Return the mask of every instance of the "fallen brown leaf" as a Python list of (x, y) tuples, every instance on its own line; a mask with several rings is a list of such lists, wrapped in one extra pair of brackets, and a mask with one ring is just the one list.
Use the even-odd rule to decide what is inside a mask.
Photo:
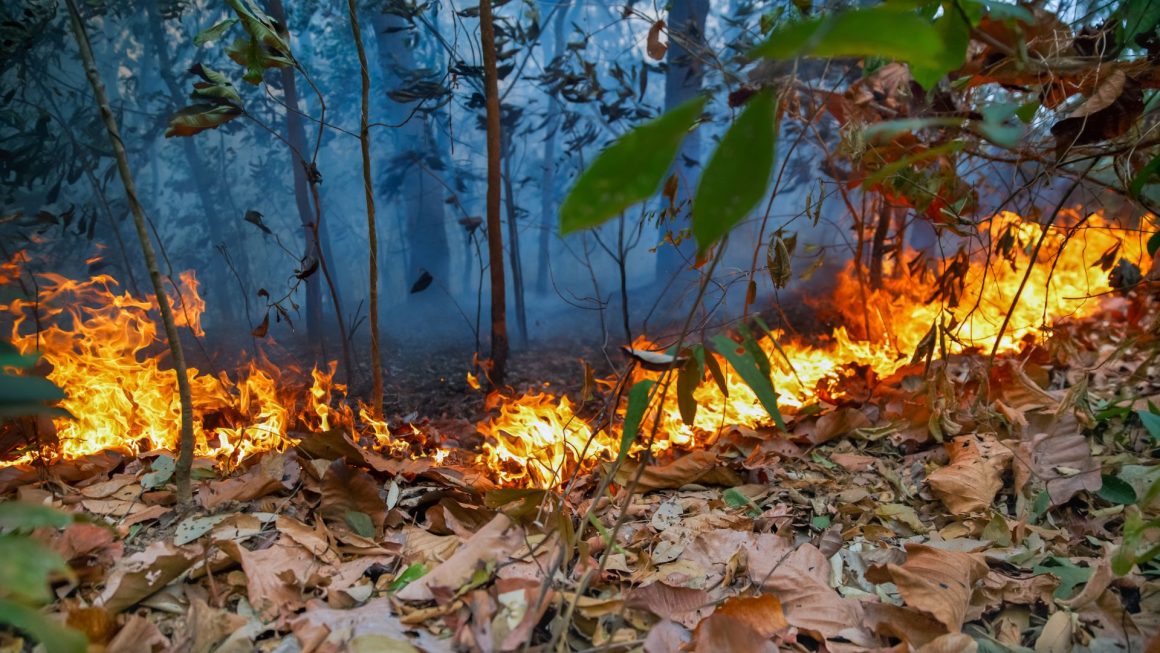
[(494, 562), (518, 548), (522, 542), (515, 526), (507, 516), (499, 513), (470, 539), (465, 542), (452, 556), (423, 576), (409, 584), (397, 593), (397, 598), (407, 601), (428, 601), (436, 599), (432, 589), (439, 588), (457, 590), (467, 582), (481, 563)]
[(96, 599), (96, 604), (113, 613), (121, 612), (156, 592), (187, 570), (196, 561), (196, 553), (163, 541), (153, 543), (143, 551), (121, 560), (110, 574), (104, 592)]
[[(365, 537), (376, 538), (381, 533), (386, 516), (386, 503), (379, 494), (379, 485), (368, 473), (349, 467), (343, 459), (337, 459), (330, 465), (322, 483), (322, 500), (319, 513), (332, 524), (337, 524), (354, 531)], [(368, 520), (373, 527), (373, 533), (360, 531), (359, 520)]]
[(907, 561), (901, 565), (889, 564), (884, 567), (871, 567), (866, 574), (867, 579), (874, 583), (894, 582), (907, 605), (930, 614), (947, 628), (948, 632), (957, 632), (961, 629), (975, 583), (986, 575), (988, 568), (980, 555), (939, 549), (927, 545), (910, 544), (906, 545)]
[(980, 436), (971, 434), (957, 437), (945, 445), (951, 464), (929, 473), (927, 480), (933, 493), (940, 499), (952, 514), (961, 515), (984, 511), (990, 507), (996, 495), (1003, 486), (1002, 476), (1013, 456), (1011, 452), (994, 440), (994, 436)]

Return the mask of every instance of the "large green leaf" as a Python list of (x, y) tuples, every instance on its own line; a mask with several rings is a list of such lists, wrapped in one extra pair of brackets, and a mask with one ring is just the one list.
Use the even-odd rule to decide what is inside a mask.
[[(788, 25), (773, 32), (767, 40), (755, 49), (754, 54), (768, 58), (785, 59), (810, 55), (820, 57), (857, 57), (876, 56), (900, 60), (919, 65), (916, 80), (927, 86), (961, 63), (965, 54), (965, 42), (962, 38), (963, 26), (960, 19), (932, 21), (914, 13), (912, 3), (899, 3), (835, 12)], [(963, 52), (957, 51), (961, 44)]]
[(648, 405), (650, 393), (656, 382), (647, 380), (634, 384), (629, 391), (628, 403), (626, 409), (619, 453), (617, 458), (618, 462), (624, 460), (636, 439)]
[(1160, 154), (1150, 160), (1147, 164), (1140, 168), (1130, 183), (1129, 188), (1130, 194), (1134, 197), (1139, 198), (1143, 190), (1146, 185), (1153, 182), (1160, 174)]
[(4, 341), (0, 341), (0, 368), (9, 367), (13, 367), (25, 369), (33, 366), (37, 360), (38, 356), (34, 354), (22, 355), (17, 348), (9, 343)]
[(65, 561), (56, 553), (46, 548), (43, 543), (23, 535), (0, 535), (0, 597), (8, 597), (25, 603), (44, 604), (52, 599), (49, 582), (54, 575), (59, 574), (68, 576), (72, 573)]
[(772, 381), (768, 375), (762, 374), (758, 363), (750, 349), (738, 344), (723, 334), (718, 334), (712, 338), (718, 352), (727, 360), (734, 370), (755, 394), (776, 424), (782, 431), (787, 429), (777, 404), (778, 395), (774, 389)]
[(170, 118), (168, 129), (165, 133), (165, 137), (182, 136), (191, 136), (206, 130), (218, 127), (238, 117), (243, 114), (243, 110), (235, 106), (224, 104), (219, 105), (205, 104), (195, 104), (180, 110)]
[(26, 633), (41, 644), (47, 653), (84, 653), (88, 648), (87, 638), (82, 633), (70, 628), (30, 607), (0, 598), (0, 625), (9, 626)]
[(40, 402), (55, 401), (65, 398), (64, 392), (52, 382), (44, 378), (32, 376), (19, 376), (0, 374), (0, 403)]
[(725, 235), (756, 206), (764, 195), (773, 170), (775, 155), (777, 101), (772, 91), (765, 91), (752, 98), (738, 118), (726, 132), (702, 175), (693, 204), (693, 232), (701, 253)]
[(64, 528), (74, 521), (74, 515), (44, 505), (22, 501), (5, 501), (0, 503), (0, 531), (29, 531), (39, 527)]
[(668, 172), (681, 144), (693, 123), (700, 115), (706, 101), (705, 97), (698, 97), (683, 104), (647, 123), (638, 126), (602, 152), (580, 177), (563, 202), (560, 212), (560, 228), (562, 234), (597, 226), (635, 204), (647, 199), (654, 194)]
[(952, 2), (944, 3), (942, 15), (933, 21), (933, 26), (942, 43), (941, 53), (936, 57), (929, 59), (909, 59), (910, 71), (915, 80), (925, 89), (933, 88), (944, 75), (963, 66), (970, 37), (970, 25), (960, 12), (955, 9)]
[(1137, 414), (1148, 433), (1154, 441), (1160, 442), (1160, 415), (1154, 412), (1142, 410), (1137, 410)]

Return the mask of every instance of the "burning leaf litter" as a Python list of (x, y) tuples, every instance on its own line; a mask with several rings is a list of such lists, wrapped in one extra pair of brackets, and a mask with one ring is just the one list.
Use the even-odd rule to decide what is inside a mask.
[[(56, 589), (49, 612), (109, 650), (283, 651), (394, 650), (520, 650), (522, 646), (644, 651), (861, 650), (1143, 650), (1160, 627), (1156, 565), (1145, 555), (1156, 535), (1139, 516), (1156, 514), (1158, 480), (1149, 402), (1160, 403), (1160, 376), (1149, 356), (1157, 313), (1144, 294), (1113, 298), (1101, 260), (1109, 256), (1147, 268), (1137, 235), (1116, 231), (1092, 215), (1050, 235), (1009, 319), (1039, 227), (1005, 214), (987, 235), (1011, 241), (1011, 260), (968, 262), (962, 281), (945, 289), (938, 270), (900, 263), (863, 305), (851, 270), (838, 285), (835, 304), (862, 307), (827, 337), (813, 339), (776, 332), (760, 341), (787, 430), (773, 429), (761, 399), (723, 359), (695, 383), (696, 415), (687, 420), (675, 392), (659, 392), (659, 409), (646, 414), (635, 443), (623, 444), (624, 404), (613, 419), (600, 419), (597, 403), (544, 392), (488, 395), (478, 454), (442, 444), (448, 439), (434, 425), (391, 425), (348, 403), (331, 367), (298, 374), (258, 359), (235, 376), (193, 371), (199, 479), (194, 510), (177, 507), (170, 483), (178, 407), (150, 313), (151, 301), (130, 296), (105, 275), (82, 281), (42, 275), (38, 304), (7, 303), (12, 338), (23, 351), (39, 350), (74, 419), (54, 419), (55, 439), (0, 468), (0, 490), (30, 504), (48, 504), (93, 517), (31, 531), (70, 573), (43, 572), (37, 579)], [(186, 274), (174, 290), (186, 328), (199, 331), (197, 279)], [(630, 446), (607, 494), (597, 495), (586, 473), (615, 458)], [(640, 365), (627, 383), (664, 382), (663, 373)], [(25, 465), (42, 454), (54, 460), (41, 475)], [(594, 384), (606, 397), (620, 391), (612, 378)], [(640, 338), (632, 350), (661, 353), (657, 345)]]

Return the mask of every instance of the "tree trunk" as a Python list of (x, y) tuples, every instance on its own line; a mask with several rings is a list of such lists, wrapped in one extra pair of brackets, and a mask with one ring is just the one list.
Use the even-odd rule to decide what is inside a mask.
[[(549, 98), (548, 118), (545, 127), (547, 134), (544, 144), (541, 181), (541, 225), (537, 266), (536, 292), (542, 294), (548, 292), (551, 238), (556, 229), (556, 180), (555, 176), (557, 143), (562, 106), (557, 97), (553, 95)], [(546, 59), (549, 64), (564, 51), (566, 18), (571, 6), (571, 0), (565, 0), (555, 7), (556, 14), (553, 19), (553, 47)], [(550, 4), (541, 2), (541, 13)]]
[(360, 138), (364, 191), (367, 215), (367, 230), (369, 254), (369, 310), (372, 380), (371, 414), (378, 420), (382, 415), (383, 393), (383, 380), (379, 338), (378, 287), (378, 252), (375, 207), (370, 157), (369, 110), (369, 98), (370, 82), (366, 55), (362, 39), (355, 0), (348, 0), (348, 9), (350, 16), (353, 38), (356, 46), (360, 67), (361, 87)]
[[(291, 149), (291, 162), (293, 173), (295, 201), (305, 242), (304, 257), (321, 256), (314, 223), (315, 216), (312, 206), (305, 160), (306, 156), (305, 133), (302, 116), (296, 111), (300, 106), (296, 86), (295, 73), (292, 67), (279, 68), (280, 79), (286, 105), (292, 109), (287, 111), (287, 140)], [(306, 279), (306, 323), (308, 340), (318, 353), (323, 352), (321, 281), (316, 273)], [(286, 18), (282, 0), (269, 0), (268, 8), (272, 17), (280, 23), (286, 26)]]
[[(709, 0), (675, 0), (669, 13), (668, 30), (670, 35), (667, 53), (667, 70), (665, 82), (665, 107), (668, 111), (701, 93), (704, 74), (703, 50), (705, 46), (704, 30), (708, 11)], [(691, 200), (700, 169), (687, 167), (685, 161), (700, 162), (700, 134), (694, 130), (684, 140), (673, 168), (680, 181), (676, 198), (677, 206), (686, 203), (685, 217), (663, 227), (662, 231), (676, 231), (689, 225), (687, 200)], [(688, 266), (686, 261), (692, 261), (694, 254), (693, 240), (689, 239), (677, 247), (666, 245), (658, 249), (657, 264), (657, 277), (662, 283)]]
[(148, 234), (144, 212), (138, 197), (125, 148), (98, 72), (81, 16), (74, 0), (66, 0), (70, 19), (89, 83), (111, 142), (145, 262), (148, 270), (173, 360), (181, 407), (179, 451), (175, 472), (178, 498), (184, 504), (192, 499), (191, 474), (194, 446), (191, 390), (183, 351), (154, 250)]
[(527, 346), (527, 322), (526, 317), (522, 263), (520, 252), (520, 244), (517, 220), (517, 208), (515, 202), (510, 163), (513, 155), (513, 147), (510, 130), (503, 134), (503, 180), (508, 226), (508, 245), (510, 265), (512, 270), (512, 280), (519, 340), (520, 346)]
[[(445, 189), (432, 175), (439, 173), (433, 170), (426, 159), (430, 154), (441, 150), (432, 132), (432, 118), (420, 113), (412, 116), (413, 103), (403, 104), (387, 99), (389, 121), (400, 126), (390, 131), (394, 146), (392, 155), (409, 157), (409, 162), (392, 164), (409, 166), (400, 176), (399, 186), (385, 189), (389, 196), (402, 198), (399, 209), (403, 218), (405, 246), (404, 278), (410, 283), (423, 268), (440, 282), (446, 284), (450, 282), (450, 248), (447, 237)], [(407, 21), (395, 15), (376, 12), (371, 21), (376, 39), (379, 65), (387, 86), (401, 86), (406, 76), (418, 67), (426, 66), (434, 62), (415, 62), (415, 44), (409, 41), (414, 35)], [(438, 295), (423, 293), (406, 296), (411, 302), (432, 302)], [(439, 154), (441, 160), (448, 158)]]
[[(226, 242), (221, 223), (225, 213), (214, 200), (211, 190), (215, 185), (207, 174), (208, 168), (192, 139), (180, 138), (181, 147), (202, 213), (206, 222), (212, 242), (204, 251), (213, 252), (215, 247)], [(170, 113), (184, 105), (187, 98), (174, 74), (172, 61), (169, 54), (167, 41), (164, 35), (162, 20), (157, 7), (146, 5), (148, 27), (157, 58), (159, 75), (168, 92), (171, 103)], [(228, 280), (223, 266), (209, 265), (206, 287), (210, 289), (209, 300), (219, 309), (226, 325), (235, 322), (234, 304), (227, 299)]]
[(497, 55), (491, 0), (480, 0), (481, 43), (485, 75), (487, 146), (487, 173), (486, 214), (491, 290), (491, 361), (493, 366), (490, 375), (493, 385), (498, 386), (504, 383), (508, 353), (508, 341), (506, 321), (506, 301), (500, 207), (501, 177), (501, 114), (498, 88)]

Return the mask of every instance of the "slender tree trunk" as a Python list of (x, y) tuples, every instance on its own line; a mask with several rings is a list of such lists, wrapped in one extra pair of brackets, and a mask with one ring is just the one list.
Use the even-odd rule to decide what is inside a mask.
[[(536, 293), (547, 293), (550, 261), (551, 237), (556, 228), (556, 203), (555, 175), (558, 132), (560, 125), (561, 104), (556, 96), (552, 95), (549, 100), (548, 117), (546, 126), (547, 136), (544, 142), (541, 183), (541, 226), (539, 238), (536, 285)], [(571, 4), (571, 0), (565, 0), (557, 6), (553, 22), (553, 46), (550, 56), (546, 57), (548, 64), (553, 61), (563, 52), (565, 44), (565, 32), (564, 28)], [(542, 7), (546, 7), (549, 3), (542, 3)]]
[[(305, 242), (305, 257), (321, 256), (314, 223), (315, 215), (311, 201), (310, 183), (305, 166), (306, 154), (305, 130), (302, 117), (297, 111), (300, 107), (293, 67), (279, 68), (280, 79), (286, 105), (291, 108), (287, 112), (287, 140), (291, 148), (295, 201)], [(306, 322), (308, 339), (317, 352), (323, 352), (321, 281), (317, 275), (312, 275), (306, 279)], [(280, 23), (286, 25), (285, 11), (281, 0), (270, 0), (268, 7), (272, 17)]]
[(153, 247), (149, 237), (144, 214), (130, 169), (127, 154), (95, 63), (92, 51), (81, 16), (74, 0), (66, 0), (72, 26), (87, 76), (116, 157), (119, 173), (123, 183), (141, 248), (149, 274), (173, 359), (181, 407), (179, 452), (175, 472), (179, 501), (188, 502), (192, 496), (190, 473), (193, 459), (194, 441), (192, 426), (192, 399), (184, 355)]
[[(207, 174), (208, 168), (192, 139), (180, 138), (181, 146), (191, 179), (195, 188), (194, 192), (209, 230), (209, 238), (213, 241), (206, 251), (212, 251), (215, 246), (226, 242), (221, 223), (224, 216), (210, 189), (215, 185)], [(147, 24), (151, 40), (156, 53), (159, 75), (169, 94), (173, 111), (182, 106), (187, 95), (181, 88), (173, 70), (173, 63), (169, 54), (168, 43), (164, 36), (162, 20), (156, 5), (147, 6)], [(211, 265), (208, 271), (207, 287), (226, 324), (231, 324), (235, 321), (234, 304), (227, 299), (227, 279), (223, 267)]]
[[(705, 67), (702, 50), (705, 46), (704, 30), (708, 12), (709, 0), (674, 0), (669, 14), (668, 29), (670, 34), (665, 83), (665, 108), (670, 110), (701, 93)], [(690, 199), (700, 169), (687, 167), (685, 160), (700, 161), (700, 139), (698, 131), (693, 131), (684, 140), (673, 168), (680, 182), (676, 199), (678, 206)], [(678, 248), (668, 244), (658, 249), (657, 264), (658, 281), (666, 281), (679, 271), (688, 267), (685, 261), (694, 259), (693, 244), (690, 238)], [(676, 231), (688, 225), (687, 217), (681, 221), (664, 227), (662, 231)]]
[(506, 301), (500, 207), (501, 177), (501, 123), (500, 102), (498, 88), (497, 55), (491, 0), (480, 0), (481, 46), (483, 54), (486, 98), (487, 164), (486, 217), (491, 289), (491, 359), (493, 366), (490, 377), (493, 384), (498, 386), (504, 382), (508, 353), (508, 340), (506, 320)]
[(379, 337), (378, 281), (378, 252), (375, 207), (370, 157), (369, 110), (369, 97), (370, 83), (367, 60), (362, 38), (355, 0), (348, 0), (348, 9), (360, 66), (361, 83), (360, 143), (361, 149), (364, 191), (367, 214), (367, 230), (369, 250), (369, 309), (372, 381), (371, 411), (374, 418), (381, 418), (383, 398), (383, 379)]
[(517, 214), (511, 172), (511, 161), (513, 153), (513, 147), (510, 131), (504, 133), (503, 146), (503, 180), (508, 226), (508, 245), (510, 265), (512, 270), (512, 280), (518, 332), (521, 346), (527, 346), (527, 322), (526, 317), (522, 261), (520, 253), (520, 243), (517, 220)]

